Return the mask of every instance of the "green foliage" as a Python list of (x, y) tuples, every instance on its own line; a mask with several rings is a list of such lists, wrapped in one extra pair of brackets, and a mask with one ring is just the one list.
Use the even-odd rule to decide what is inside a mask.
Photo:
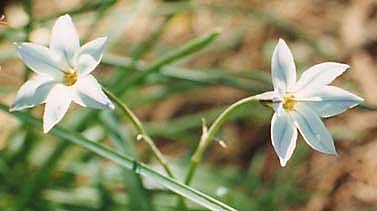
[[(266, 153), (258, 150), (252, 158), (251, 165), (247, 168), (241, 168), (237, 165), (219, 163), (215, 164), (207, 164), (202, 161), (206, 148), (216, 137), (217, 131), (221, 128), (215, 128), (205, 146), (195, 167), (198, 173), (190, 175), (186, 182), (192, 181), (192, 187), (184, 184), (190, 160), (199, 142), (201, 131), (201, 119), (204, 118), (210, 124), (228, 107), (223, 105), (193, 112), (182, 112), (163, 122), (140, 122), (131, 110), (138, 108), (153, 107), (159, 102), (184, 94), (194, 94), (214, 86), (225, 86), (244, 91), (251, 95), (272, 89), (268, 73), (253, 69), (230, 71), (226, 67), (188, 68), (175, 64), (183, 59), (202, 56), (197, 52), (209, 48), (209, 54), (217, 52), (210, 47), (219, 46), (229, 48), (234, 46), (218, 41), (221, 29), (209, 29), (207, 33), (179, 45), (171, 47), (169, 51), (157, 47), (173, 18), (180, 14), (205, 9), (219, 13), (235, 13), (256, 18), (261, 22), (269, 25), (296, 39), (301, 39), (323, 57), (332, 57), (323, 53), (316, 42), (306, 36), (303, 32), (286, 22), (255, 8), (226, 7), (196, 4), (189, 1), (160, 3), (155, 12), (162, 19), (159, 26), (148, 36), (139, 43), (128, 46), (121, 35), (123, 30), (110, 35), (110, 46), (102, 61), (103, 69), (109, 69), (100, 82), (110, 91), (106, 91), (121, 108), (121, 112), (114, 112), (91, 110), (80, 108), (70, 111), (62, 124), (51, 131), (51, 135), (41, 134), (39, 119), (27, 112), (8, 113), (8, 106), (4, 103), (0, 103), (0, 110), (19, 119), (20, 124), (11, 130), (4, 146), (0, 151), (0, 210), (10, 211), (85, 210), (112, 210), (165, 211), (186, 209), (191, 211), (207, 209), (215, 210), (281, 210), (305, 201), (307, 196), (298, 186), (299, 181), (290, 179), (305, 170), (296, 160), (297, 168), (280, 169), (266, 182), (263, 177), (262, 163), (266, 160)], [(17, 28), (6, 28), (0, 31), (0, 39), (5, 42), (26, 41), (30, 39), (29, 35), (34, 28), (48, 24), (60, 15), (68, 13), (77, 17), (92, 17), (89, 29), (81, 39), (89, 40), (97, 27), (106, 19), (111, 19), (109, 23), (119, 23), (119, 19), (132, 22), (131, 16), (111, 17), (115, 10), (117, 0), (89, 0), (75, 8), (41, 17), (37, 14), (33, 14), (32, 0), (24, 0), (22, 6), (30, 20), (25, 26)], [(258, 127), (266, 127), (269, 123), (270, 111), (260, 105), (252, 104), (241, 107), (238, 105), (220, 121), (247, 122)], [(166, 167), (162, 167), (150, 155), (151, 149), (145, 150), (141, 141), (136, 141), (136, 135), (145, 135), (155, 155), (158, 149), (150, 136), (185, 147), (183, 156), (156, 158), (162, 163), (167, 159)], [(17, 56), (14, 47), (0, 47), (0, 63), (16, 60)], [(1, 85), (0, 95), (16, 92), (16, 87), (12, 85)], [(141, 60), (152, 51), (158, 52), (156, 58), (148, 62)], [(306, 156), (306, 151), (299, 148), (299, 156)], [(25, 69), (24, 79), (29, 79), (29, 71)], [(367, 109), (376, 109), (369, 105), (362, 105)], [(171, 175), (164, 174), (163, 168), (168, 172), (172, 171)], [(155, 88), (150, 92), (144, 91), (150, 87)], [(134, 6), (138, 7), (138, 1), (134, 1)], [(178, 199), (181, 207), (176, 208)], [(136, 127), (130, 126), (131, 121)]]

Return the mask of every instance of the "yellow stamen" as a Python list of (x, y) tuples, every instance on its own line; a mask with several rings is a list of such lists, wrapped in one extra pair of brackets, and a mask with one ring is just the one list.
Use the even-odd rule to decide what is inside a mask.
[(296, 109), (294, 109), (296, 101), (296, 100), (294, 95), (290, 93), (287, 93), (284, 97), (284, 102), (283, 107), (285, 110), (292, 111)]
[(71, 86), (75, 84), (77, 82), (78, 76), (77, 71), (75, 69), (71, 68), (64, 74), (63, 84), (67, 86)]

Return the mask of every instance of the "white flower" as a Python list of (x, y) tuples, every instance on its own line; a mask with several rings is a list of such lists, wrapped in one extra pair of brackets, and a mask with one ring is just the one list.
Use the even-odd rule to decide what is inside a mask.
[(296, 145), (296, 141), (298, 133), (297, 128), (307, 143), (314, 149), (320, 152), (336, 155), (336, 152), (333, 139), (320, 118), (321, 117), (330, 117), (338, 114), (361, 103), (363, 99), (342, 89), (329, 85), (335, 78), (343, 73), (349, 66), (345, 64), (330, 62), (322, 63), (311, 67), (304, 72), (299, 80), (296, 83), (296, 70), (293, 57), (288, 47), (284, 41), (280, 39), (274, 51), (272, 58), (272, 79), (274, 91), (266, 93), (272, 96), (273, 107), (275, 112), (272, 118), (271, 125), (271, 130), (272, 144), (280, 160), (281, 166), (285, 166), (292, 155)]
[(84, 107), (88, 107), (100, 109), (115, 109), (112, 103), (103, 92), (100, 85), (94, 77), (90, 74), (96, 67), (100, 63), (107, 40), (107, 37), (98, 38), (80, 47), (79, 38), (77, 31), (69, 15), (65, 15), (58, 18), (52, 30), (51, 38), (49, 48), (37, 44), (29, 43), (24, 43), (16, 44), (17, 50), (20, 57), (27, 66), (37, 74), (37, 76), (23, 84), (19, 90), (12, 107), (10, 111), (16, 111), (46, 103), (43, 119), (43, 127), (45, 134), (56, 124), (61, 120), (68, 109), (72, 101)]

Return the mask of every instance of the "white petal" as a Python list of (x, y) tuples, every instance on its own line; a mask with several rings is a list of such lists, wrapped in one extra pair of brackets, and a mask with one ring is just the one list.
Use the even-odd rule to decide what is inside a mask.
[(330, 117), (338, 114), (361, 103), (363, 99), (349, 92), (337, 87), (331, 86), (323, 86), (310, 89), (306, 89), (303, 91), (297, 93), (296, 96), (298, 100), (302, 99), (304, 103), (316, 112), (319, 116), (324, 117)]
[(50, 44), (50, 48), (59, 52), (65, 57), (67, 61), (71, 62), (72, 57), (73, 58), (75, 51), (79, 49), (80, 45), (79, 38), (79, 36), (70, 16), (67, 14), (59, 17), (53, 27), (51, 37)]
[(275, 92), (277, 89), (280, 93), (284, 93), (287, 89), (292, 89), (296, 81), (296, 70), (294, 60), (291, 52), (284, 40), (280, 39), (273, 53), (271, 65), (272, 73), (272, 80)]
[(78, 71), (80, 75), (83, 75), (88, 74), (95, 69), (95, 68), (100, 62), (102, 58), (103, 54), (107, 41), (107, 37), (102, 37), (89, 42), (81, 47), (77, 52), (74, 58), (74, 65)]
[(332, 62), (325, 62), (327, 63), (323, 63), (315, 65), (306, 70), (298, 81), (295, 87), (295, 90), (298, 91), (308, 88), (308, 89), (316, 87), (330, 84), (333, 80), (344, 72), (349, 66), (345, 64), (338, 63)]
[(272, 144), (279, 158), (281, 166), (284, 167), (292, 155), (296, 145), (297, 134), (297, 130), (294, 124), (289, 115), (284, 109), (280, 109), (279, 111), (274, 113), (271, 123), (271, 132)]
[(296, 112), (291, 112), (291, 116), (294, 120), (305, 141), (314, 149), (320, 152), (329, 154), (336, 155), (336, 152), (334, 142), (329, 132), (317, 114), (308, 107), (302, 104), (296, 104)]
[(63, 59), (59, 55), (47, 48), (43, 46), (37, 44), (29, 43), (23, 43), (19, 44), (16, 44), (17, 51), (19, 55), (25, 64), (36, 73), (44, 75), (48, 75), (54, 78), (59, 78), (63, 77), (63, 72), (62, 68), (64, 65)]
[(17, 95), (10, 111), (16, 111), (21, 110), (27, 108), (33, 107), (40, 104), (44, 102), (49, 92), (53, 87), (56, 83), (51, 79), (52, 78), (39, 76), (34, 79), (28, 81), (23, 84), (20, 88), (17, 93)]
[(46, 104), (44, 113), (43, 122), (44, 133), (46, 133), (52, 128), (61, 120), (68, 109), (72, 100), (72, 92), (71, 88), (61, 84), (57, 84), (50, 92), (47, 97), (46, 100)]
[(89, 107), (99, 109), (114, 109), (114, 105), (112, 103), (108, 98), (103, 92), (100, 85), (95, 78), (91, 75), (87, 75), (87, 76), (81, 78), (76, 82), (75, 87), (76, 91), (74, 96), (73, 97), (73, 101), (78, 104), (84, 107)]

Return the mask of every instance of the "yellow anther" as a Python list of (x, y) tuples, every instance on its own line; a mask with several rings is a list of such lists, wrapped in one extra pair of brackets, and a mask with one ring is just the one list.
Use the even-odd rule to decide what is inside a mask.
[(63, 84), (67, 86), (71, 86), (75, 84), (77, 82), (78, 76), (77, 71), (75, 69), (71, 68), (66, 72), (65, 71), (63, 82)]
[(284, 102), (283, 107), (285, 110), (292, 111), (294, 110), (295, 104), (296, 103), (295, 96), (292, 94), (291, 93), (287, 93), (284, 97)]

